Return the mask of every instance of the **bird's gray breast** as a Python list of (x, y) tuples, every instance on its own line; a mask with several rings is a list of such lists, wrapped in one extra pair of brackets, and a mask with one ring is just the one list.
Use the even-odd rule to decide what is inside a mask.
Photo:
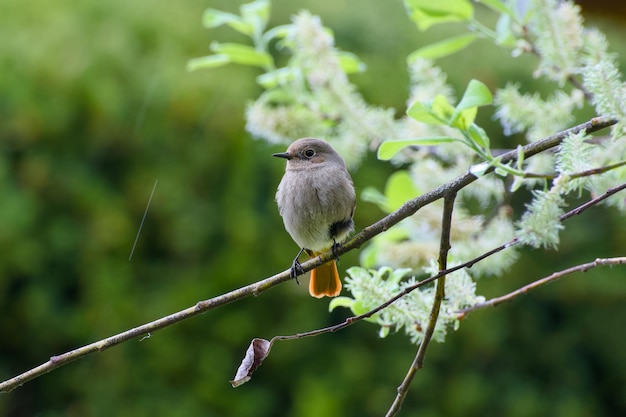
[(286, 171), (277, 193), (277, 200), (280, 212), (287, 230), (297, 244), (301, 247), (315, 251), (327, 250), (333, 243), (333, 239), (341, 236), (332, 236), (334, 224), (336, 229), (338, 225), (350, 226), (348, 231), (344, 227), (339, 231), (346, 235), (351, 229), (352, 222), (347, 223), (351, 218), (355, 202), (355, 194), (349, 175), (342, 166), (337, 168), (321, 164), (310, 169)]

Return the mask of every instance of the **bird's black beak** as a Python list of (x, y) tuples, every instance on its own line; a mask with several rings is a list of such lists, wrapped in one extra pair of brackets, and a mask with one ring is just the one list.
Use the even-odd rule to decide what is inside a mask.
[(294, 157), (292, 155), (286, 152), (282, 153), (276, 153), (272, 154), (272, 156), (282, 158), (289, 160), (290, 160)]

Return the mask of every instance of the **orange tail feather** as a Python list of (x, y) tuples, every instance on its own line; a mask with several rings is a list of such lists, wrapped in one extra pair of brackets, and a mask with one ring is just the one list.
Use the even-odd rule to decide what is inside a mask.
[(310, 295), (314, 297), (319, 298), (326, 296), (333, 297), (338, 296), (341, 290), (342, 286), (335, 260), (333, 260), (318, 267), (311, 271), (311, 274), (309, 288)]

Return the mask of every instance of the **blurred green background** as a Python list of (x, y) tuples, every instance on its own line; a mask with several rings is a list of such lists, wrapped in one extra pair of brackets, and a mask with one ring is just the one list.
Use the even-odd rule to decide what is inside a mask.
[[(269, 155), (282, 150), (251, 139), (244, 129), (245, 102), (258, 96), (254, 69), (233, 66), (190, 74), (184, 69), (189, 58), (205, 55), (212, 39), (244, 41), (229, 29), (203, 30), (199, 20), (207, 6), (236, 12), (239, 2), (189, 0), (180, 2), (65, 0), (2, 0), (0, 8), (0, 376), (4, 380), (46, 361), (49, 357), (158, 318), (287, 268), (297, 249), (283, 228), (273, 197), (285, 165)], [(207, 313), (161, 331), (142, 341), (133, 340), (54, 371), (0, 397), (0, 416), (380, 416), (388, 407), (417, 349), (399, 334), (380, 341), (375, 327), (364, 322), (334, 334), (277, 344), (252, 381), (235, 390), (229, 384), (251, 338), (308, 331), (343, 320), (346, 311), (327, 312), (327, 301), (309, 298), (306, 286), (289, 282), (255, 297)], [(608, 268), (565, 279), (495, 310), (476, 312), (443, 344), (433, 344), (403, 406), (402, 415), (439, 416), (498, 415), (517, 416), (626, 416), (626, 286), (623, 268)], [(334, 30), (339, 47), (357, 53), (370, 69), (352, 78), (369, 102), (404, 110), (407, 80), (404, 59), (408, 53), (454, 30), (454, 25), (420, 34), (406, 18), (402, 3), (370, 0), (296, 1), (273, 1), (272, 24), (282, 24), (303, 7), (312, 11)], [(595, 208), (568, 223), (560, 252), (526, 251), (512, 274), (479, 282), (479, 293), (498, 296), (557, 269), (603, 257), (620, 256), (626, 246), (625, 219), (615, 212)], [(459, 92), (471, 77), (481, 79), (493, 89), (511, 80), (537, 85), (528, 70), (533, 58), (510, 60), (508, 51), (495, 51), (483, 44), (441, 62)], [(358, 191), (370, 185), (381, 188), (392, 169), (371, 156), (353, 176)], [(356, 222), (359, 229), (383, 216), (375, 206), (359, 201)], [(159, 182), (132, 260), (128, 258), (153, 185)], [(624, 35), (618, 22), (597, 20), (617, 48)], [(359, 261), (357, 252), (342, 257), (341, 270)], [(494, 135), (498, 128), (485, 114), (482, 121)], [(501, 139), (502, 147), (512, 147), (520, 138)]]

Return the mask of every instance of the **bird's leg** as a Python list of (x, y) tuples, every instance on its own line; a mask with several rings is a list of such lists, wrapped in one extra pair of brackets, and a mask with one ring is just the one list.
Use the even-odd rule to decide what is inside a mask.
[(290, 277), (296, 280), (296, 282), (299, 286), (298, 276), (304, 273), (303, 269), (300, 263), (299, 262), (299, 258), (304, 251), (304, 248), (301, 248), (297, 255), (293, 261), (290, 271)]
[(331, 251), (334, 258), (338, 263), (339, 260), (338, 250), (341, 246), (341, 243), (337, 243), (335, 239), (333, 237), (333, 244), (331, 248)]

